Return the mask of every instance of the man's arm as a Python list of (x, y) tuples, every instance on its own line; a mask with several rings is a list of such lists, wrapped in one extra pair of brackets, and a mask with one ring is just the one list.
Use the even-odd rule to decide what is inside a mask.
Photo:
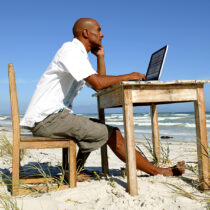
[(133, 72), (133, 73), (116, 76), (107, 75), (103, 75), (95, 74), (90, 76), (85, 79), (85, 81), (91, 85), (94, 90), (98, 92), (99, 91), (106, 88), (111, 86), (121, 81), (137, 80), (141, 79), (145, 79), (145, 75), (135, 72)]
[(85, 78), (85, 81), (91, 85), (94, 90), (98, 92), (99, 91), (106, 88), (111, 86), (121, 81), (137, 80), (141, 79), (145, 80), (145, 75), (140, 73), (134, 72), (133, 73), (116, 76), (105, 75), (106, 73), (105, 63), (104, 58), (104, 50), (103, 45), (99, 50), (91, 52), (97, 56), (97, 70), (98, 74), (95, 74)]
[(93, 51), (91, 52), (97, 56), (97, 70), (98, 74), (102, 75), (106, 75), (105, 59), (104, 58), (104, 49), (102, 45), (100, 49), (101, 50), (99, 50), (96, 52)]

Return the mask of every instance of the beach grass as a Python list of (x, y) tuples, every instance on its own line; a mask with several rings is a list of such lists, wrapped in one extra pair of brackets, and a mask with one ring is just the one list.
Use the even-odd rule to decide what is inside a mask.
[[(26, 176), (27, 176), (27, 173), (31, 171), (33, 172), (32, 176), (44, 178), (47, 180), (43, 183), (39, 183), (43, 186), (43, 189), (45, 185), (48, 193), (49, 192), (52, 190), (50, 190), (51, 186), (57, 186), (58, 188), (68, 183), (66, 182), (65, 177), (65, 171), (60, 162), (58, 160), (58, 164), (56, 167), (59, 172), (59, 175), (55, 175), (51, 173), (50, 167), (47, 162), (47, 166), (46, 163), (44, 168), (42, 165), (44, 163), (37, 162), (37, 165), (33, 164), (32, 165), (28, 167), (26, 171), (24, 171)], [(30, 191), (30, 193), (40, 194), (41, 196), (41, 192), (34, 187), (38, 184), (29, 184), (31, 185), (20, 183), (20, 187), (21, 186)]]
[(209, 209), (210, 205), (210, 193), (206, 192), (208, 193), (202, 193), (202, 195), (196, 195), (196, 192), (190, 192), (186, 191), (183, 187), (170, 183), (166, 182), (161, 182), (164, 184), (168, 185), (174, 192), (175, 193), (180, 196), (182, 196), (196, 201), (202, 203), (206, 206), (206, 209)]
[[(2, 135), (0, 137), (0, 157), (6, 157), (10, 159), (11, 161), (13, 149), (13, 146), (6, 136)], [(24, 160), (23, 159), (26, 154), (26, 150), (22, 149), (20, 151), (20, 160)]]
[[(16, 199), (6, 193), (2, 193), (1, 191), (0, 196), (0, 209), (11, 210), (11, 209), (14, 210), (19, 210), (19, 207), (18, 209)], [(0, 174), (0, 185), (3, 187), (8, 185), (6, 184), (5, 183), (3, 180), (5, 179), (5, 177), (9, 180), (10, 178), (8, 176), (1, 173)], [(3, 177), (4, 176), (4, 179)]]
[(5, 194), (0, 193), (0, 209), (11, 210), (19, 210), (19, 208), (18, 208), (16, 200), (10, 196)]
[[(166, 142), (166, 145), (164, 145), (160, 143), (160, 148), (161, 154), (159, 162), (155, 152), (154, 151), (152, 145), (151, 140), (146, 137), (145, 138), (145, 139), (147, 143), (145, 145), (145, 143), (143, 144), (144, 146), (147, 150), (148, 151), (152, 158), (152, 163), (157, 166), (161, 165), (162, 164), (169, 164), (171, 163), (170, 156), (170, 149), (169, 144), (170, 143)], [(145, 154), (143, 152), (137, 144), (136, 146), (137, 150), (147, 159)]]

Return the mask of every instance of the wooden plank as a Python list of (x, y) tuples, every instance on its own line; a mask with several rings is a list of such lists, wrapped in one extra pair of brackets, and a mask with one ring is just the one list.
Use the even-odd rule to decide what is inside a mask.
[(109, 172), (109, 166), (108, 161), (107, 148), (107, 144), (106, 144), (102, 146), (101, 149), (101, 159), (102, 169), (102, 173), (107, 174), (108, 176)]
[(71, 188), (72, 188), (76, 187), (77, 183), (77, 173), (76, 158), (76, 143), (72, 141), (70, 141), (69, 144), (69, 173), (70, 171), (69, 179), (69, 183)]
[(116, 84), (112, 86), (102, 90), (98, 92), (93, 94), (92, 97), (96, 97), (106, 94), (115, 90), (116, 89), (120, 88), (122, 86), (121, 82), (117, 83)]
[(60, 140), (58, 141), (54, 141), (38, 142), (20, 142), (20, 149), (39, 149), (56, 148), (68, 148), (69, 144), (70, 141)]
[(126, 164), (127, 176), (128, 192), (133, 196), (138, 195), (137, 173), (136, 170), (136, 157), (135, 148), (134, 129), (133, 113), (132, 94), (132, 90), (130, 89), (125, 88), (123, 91), (123, 100), (124, 120), (124, 125), (126, 144)]
[[(210, 83), (210, 80), (174, 80), (170, 81), (124, 81), (116, 84), (126, 86), (128, 87), (130, 85), (135, 85), (133, 86), (137, 85), (137, 86), (139, 85), (144, 86), (159, 85), (157, 86), (162, 85), (162, 86), (169, 85), (192, 85), (205, 84)], [(115, 87), (114, 85), (113, 87)]]
[(151, 116), (152, 132), (153, 148), (153, 150), (156, 156), (158, 161), (160, 161), (160, 149), (159, 134), (158, 117), (157, 105), (152, 104), (150, 107), (151, 111)]
[[(102, 146), (101, 149), (101, 158), (102, 172), (105, 174), (109, 174), (108, 156), (107, 153), (107, 144), (106, 144)], [(101, 108), (100, 103), (99, 97), (97, 97), (98, 111), (98, 116), (101, 123), (105, 123), (105, 118), (104, 109)]]
[(175, 85), (187, 85), (191, 86), (199, 84), (205, 84), (210, 83), (210, 80), (175, 80), (171, 81), (123, 81), (116, 84), (108, 88), (104, 89), (99, 92), (92, 95), (94, 97), (100, 96), (114, 90), (115, 89), (124, 86), (128, 86), (126, 87), (133, 86), (142, 86), (140, 87), (147, 86), (152, 86), (150, 85), (157, 86)]
[(210, 188), (210, 176), (209, 159), (207, 151), (208, 146), (207, 135), (206, 124), (205, 107), (205, 103), (203, 86), (200, 86), (197, 90), (197, 95), (198, 99), (194, 102), (195, 112), (196, 131), (197, 145), (198, 164), (199, 170), (199, 174), (200, 188), (203, 190), (209, 190)]
[(197, 95), (196, 88), (195, 86), (191, 86), (183, 85), (182, 86), (178, 85), (174, 86), (170, 85), (162, 86), (154, 86), (150, 85), (152, 86), (134, 86), (133, 88), (132, 95), (132, 99), (133, 103), (157, 103), (162, 102), (166, 103), (177, 102), (182, 102), (193, 101), (197, 99)]
[(51, 183), (55, 182), (50, 178), (38, 177), (24, 177), (26, 178), (22, 178), (20, 179), (20, 183), (27, 184), (32, 184), (47, 183)]
[[(101, 147), (101, 158), (102, 172), (105, 174), (109, 174), (108, 158), (107, 151), (107, 144), (106, 144)], [(98, 116), (101, 123), (105, 123), (105, 120), (104, 109), (101, 108), (100, 99), (101, 98), (97, 97), (98, 112)], [(106, 75), (106, 71), (105, 64), (103, 61), (103, 65), (102, 67), (104, 68), (98, 68), (98, 73), (101, 75)]]
[(20, 124), (19, 116), (19, 112), (18, 103), (16, 86), (14, 69), (13, 68), (13, 64), (9, 64), (8, 66), (9, 84), (10, 93), (11, 107), (12, 116), (13, 136), (13, 146), (12, 165), (12, 193), (14, 196), (18, 194), (19, 178), (19, 174), (20, 154), (20, 129), (19, 122)]
[(39, 137), (31, 135), (26, 135), (28, 136), (24, 135), (21, 135), (21, 139), (22, 143), (23, 141), (27, 142), (31, 141), (29, 142), (37, 141), (41, 141), (39, 142), (46, 141), (55, 141), (66, 140), (71, 141), (74, 139), (70, 138), (55, 138), (43, 137)]
[(59, 186), (55, 185), (49, 186), (43, 185), (45, 186), (31, 186), (23, 187), (23, 186), (19, 188), (19, 192), (18, 195), (14, 195), (17, 196), (19, 196), (28, 194), (37, 193), (35, 192), (40, 193), (45, 193), (53, 191), (57, 191), (64, 190), (69, 188), (69, 185), (65, 185)]
[(100, 109), (102, 109), (112, 107), (116, 107), (122, 105), (122, 92), (121, 88), (117, 88), (119, 89), (114, 89), (114, 90), (104, 95), (99, 96), (100, 104)]

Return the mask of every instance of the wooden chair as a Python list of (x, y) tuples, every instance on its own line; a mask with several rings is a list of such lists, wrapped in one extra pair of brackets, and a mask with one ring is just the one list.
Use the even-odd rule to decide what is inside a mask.
[[(46, 178), (34, 177), (28, 177), (20, 178), (20, 149), (35, 149), (58, 148), (63, 148), (62, 153), (63, 151), (63, 158), (62, 162), (63, 166), (68, 164), (69, 169), (69, 173), (68, 179), (69, 185), (63, 185), (58, 189), (65, 189), (69, 187), (76, 187), (76, 175), (77, 177), (76, 168), (76, 146), (75, 142), (71, 139), (61, 139), (41, 137), (37, 137), (33, 136), (25, 137), (20, 134), (20, 127), (19, 112), (17, 94), (16, 88), (15, 75), (13, 67), (13, 63), (8, 65), (9, 85), (10, 91), (11, 109), (12, 115), (13, 137), (13, 143), (12, 166), (12, 195), (14, 196), (26, 194), (26, 193), (31, 192), (20, 184), (32, 184), (45, 183), (50, 181)], [(43, 188), (43, 186), (38, 186), (34, 185), (36, 190), (46, 191), (47, 187)], [(57, 189), (58, 187), (52, 185), (50, 190)], [(69, 155), (69, 161), (67, 160)]]

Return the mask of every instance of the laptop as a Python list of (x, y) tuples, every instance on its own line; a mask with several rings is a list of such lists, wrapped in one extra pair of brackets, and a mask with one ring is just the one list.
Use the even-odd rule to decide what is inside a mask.
[(164, 63), (168, 49), (168, 45), (165, 46), (152, 54), (150, 60), (146, 75), (146, 77), (145, 81), (159, 80), (161, 75)]

